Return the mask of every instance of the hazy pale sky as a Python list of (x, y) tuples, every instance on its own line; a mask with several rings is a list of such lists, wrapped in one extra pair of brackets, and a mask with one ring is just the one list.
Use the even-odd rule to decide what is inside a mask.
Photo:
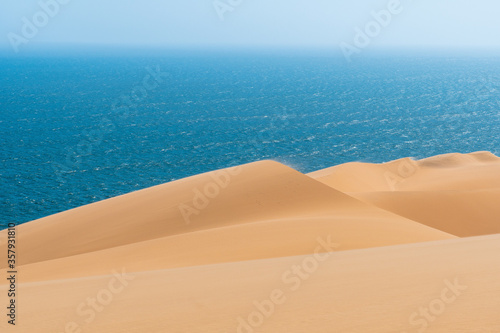
[[(357, 28), (364, 29), (374, 18), (371, 14), (395, 5), (395, 0), (219, 0), (127, 0), (1, 0), (0, 5), (0, 48), (11, 48), (10, 39), (22, 37), (26, 43), (19, 44), (19, 49), (25, 50), (49, 43), (84, 43), (171, 47), (188, 46), (220, 46), (239, 47), (268, 46), (317, 47), (338, 48), (341, 42), (353, 44)], [(374, 36), (370, 41), (371, 47), (399, 47), (488, 48), (498, 48), (500, 44), (500, 0), (401, 0), (395, 15), (391, 13), (390, 22), (378, 30), (372, 26)], [(26, 21), (40, 25), (35, 32), (26, 28)], [(40, 3), (47, 3), (46, 11), (54, 17), (43, 13)], [(56, 8), (52, 5), (55, 1), (69, 2)], [(214, 5), (218, 4), (219, 14)]]

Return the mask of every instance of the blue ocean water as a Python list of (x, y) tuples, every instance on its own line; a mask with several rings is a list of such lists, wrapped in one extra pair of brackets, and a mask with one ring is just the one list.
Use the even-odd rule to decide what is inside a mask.
[(161, 55), (99, 56), (38, 56), (19, 58), (0, 58), (0, 128), (1, 138), (0, 163), (0, 229), (10, 222), (22, 223), (81, 205), (203, 172), (264, 159), (273, 159), (307, 172), (350, 161), (382, 162), (408, 156), (419, 158), (442, 153), (486, 150), (500, 154), (500, 60), (493, 58), (404, 56), (370, 57), (348, 64), (344, 59), (312, 54), (247, 54), (179, 52)]

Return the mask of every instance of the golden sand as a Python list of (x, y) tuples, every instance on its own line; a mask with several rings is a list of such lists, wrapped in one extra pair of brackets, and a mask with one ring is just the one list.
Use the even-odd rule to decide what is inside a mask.
[[(49, 332), (53, 333), (102, 332), (201, 332), (205, 333), (302, 332), (399, 332), (500, 332), (500, 204), (500, 158), (486, 152), (468, 154), (448, 154), (417, 161), (407, 158), (383, 164), (349, 163), (305, 174), (273, 161), (263, 161), (195, 176), (120, 196), (17, 226), (17, 326), (8, 325), (5, 313), (0, 323), (1, 332)], [(6, 230), (0, 233), (0, 276), (7, 276)], [(3, 309), (7, 306), (8, 280), (0, 280), (0, 299)]]

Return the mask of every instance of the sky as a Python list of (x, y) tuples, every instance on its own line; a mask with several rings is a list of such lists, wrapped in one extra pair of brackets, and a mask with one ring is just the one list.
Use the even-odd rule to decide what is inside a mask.
[[(1, 0), (0, 5), (0, 48), (8, 50), (29, 51), (41, 46), (56, 44), (68, 45), (93, 44), (108, 46), (120, 45), (138, 47), (215, 47), (234, 48), (265, 47), (330, 48), (334, 49), (354, 47), (360, 49), (367, 43), (373, 48), (393, 48), (400, 49), (423, 48), (454, 48), (479, 49), (500, 47), (500, 1), (495, 0), (301, 0), (94, 0)], [(367, 40), (360, 36), (368, 27), (371, 35)]]

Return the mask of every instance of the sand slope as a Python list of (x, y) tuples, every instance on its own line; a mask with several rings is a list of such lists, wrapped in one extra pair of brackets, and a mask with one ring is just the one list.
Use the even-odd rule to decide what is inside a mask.
[[(364, 332), (500, 332), (497, 301), (500, 297), (499, 271), (500, 229), (498, 201), (500, 192), (500, 159), (488, 152), (469, 154), (449, 154), (417, 161), (407, 158), (383, 164), (349, 163), (306, 175), (276, 162), (263, 161), (195, 176), (85, 206), (18, 226), (19, 292), (18, 326), (14, 328), (1, 321), (0, 330), (9, 332)], [(0, 233), (0, 275), (6, 276), (6, 231)], [(0, 301), (6, 303), (6, 279), (0, 281)]]
[(381, 192), (359, 193), (356, 197), (382, 208), (421, 223), (446, 232), (462, 237), (500, 233), (500, 188), (492, 189), (465, 191), (425, 191)]
[[(500, 328), (498, 313), (498, 301), (500, 294), (499, 266), (500, 235), (468, 239), (452, 240), (358, 250), (335, 252), (308, 272), (302, 271), (304, 279), (291, 272), (294, 266), (302, 266), (308, 257), (291, 257), (146, 272), (130, 274), (126, 287), (93, 317), (85, 312), (90, 308), (81, 305), (89, 297), (95, 298), (113, 279), (113, 275), (24, 284), (20, 300), (25, 315), (18, 329), (24, 332), (61, 332), (67, 322), (72, 322), (89, 332), (252, 332), (242, 328), (240, 319), (262, 324), (256, 326), (258, 332), (415, 332), (427, 324), (427, 332), (498, 332)], [(270, 314), (269, 318), (254, 314), (257, 308), (254, 302), (268, 306), (264, 312)], [(266, 300), (278, 300), (273, 309)], [(427, 312), (430, 319), (420, 314), (420, 308)], [(84, 315), (79, 315), (75, 312), (79, 307)], [(0, 292), (5, 293), (5, 288), (0, 287)]]

